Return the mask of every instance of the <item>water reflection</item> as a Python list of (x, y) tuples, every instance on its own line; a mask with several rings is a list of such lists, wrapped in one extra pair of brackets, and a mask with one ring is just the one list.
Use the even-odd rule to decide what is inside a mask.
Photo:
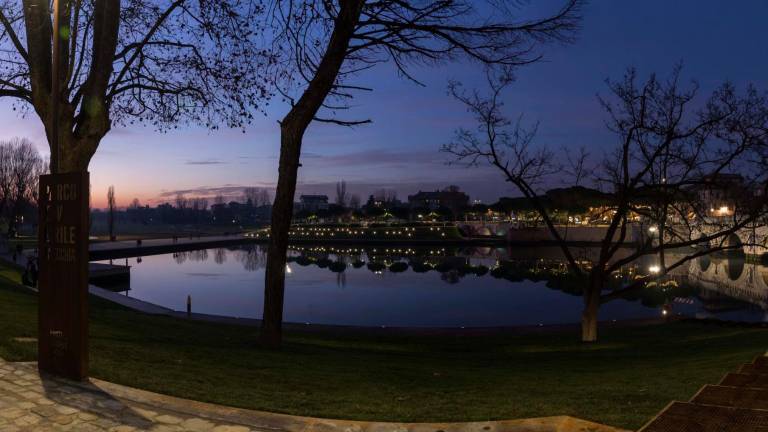
[(198, 250), (172, 253), (172, 255), (175, 262), (180, 265), (185, 263), (186, 261), (197, 262), (203, 262), (207, 261), (208, 257), (208, 252), (207, 248), (202, 250)]
[[(306, 246), (289, 249), (286, 271), (286, 318), (290, 321), (361, 325), (451, 326), (487, 326), (577, 322), (581, 308), (582, 288), (587, 281), (573, 276), (556, 248), (511, 248), (347, 247)], [(266, 245), (248, 246), (191, 251), (134, 259), (130, 296), (180, 310), (187, 295), (193, 296), (197, 312), (259, 318), (263, 291), (263, 273), (266, 263)], [(601, 313), (601, 319), (622, 319), (656, 317), (671, 313), (743, 321), (764, 321), (768, 310), (768, 268), (745, 261), (744, 255), (702, 257), (676, 269), (670, 277), (606, 304)], [(659, 263), (648, 257), (638, 263), (613, 274), (607, 290), (621, 288)], [(585, 248), (577, 253), (585, 268), (596, 255), (595, 249)]]
[(726, 312), (734, 313), (738, 316), (741, 311), (753, 311), (765, 315), (768, 310), (768, 268), (758, 264), (746, 262), (743, 256), (724, 254), (720, 256), (710, 257), (705, 261), (699, 261), (698, 265), (692, 265), (687, 276), (688, 282), (699, 289), (698, 294), (703, 303), (704, 312), (699, 316), (712, 316)]
[(219, 248), (214, 250), (214, 259), (216, 263), (220, 265), (225, 263), (227, 258), (227, 250), (223, 248)]

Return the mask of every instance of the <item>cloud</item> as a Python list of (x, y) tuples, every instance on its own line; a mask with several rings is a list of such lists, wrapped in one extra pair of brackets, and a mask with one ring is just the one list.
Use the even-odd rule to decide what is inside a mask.
[[(274, 155), (256, 156), (249, 156), (245, 155), (241, 156), (238, 156), (238, 159), (245, 160), (277, 160), (279, 159), (278, 155)], [(301, 151), (301, 158), (323, 158), (324, 156), (318, 153), (309, 152), (305, 151)]]
[[(388, 178), (386, 176), (376, 179), (361, 180), (347, 179), (348, 189), (350, 193), (358, 195), (364, 200), (370, 195), (382, 189), (395, 190), (401, 200), (406, 201), (408, 195), (413, 194), (421, 190), (433, 190), (442, 189), (451, 184), (457, 184), (470, 195), (473, 199), (478, 198), (488, 202), (493, 202), (500, 196), (516, 195), (516, 191), (510, 188), (508, 183), (502, 181), (498, 173), (489, 169), (456, 169), (449, 171), (443, 171), (443, 179), (437, 179), (429, 175), (401, 175)], [(256, 182), (252, 184), (228, 184), (212, 186), (208, 185), (183, 189), (163, 190), (154, 198), (147, 200), (148, 203), (157, 204), (165, 202), (172, 202), (175, 197), (180, 194), (189, 197), (203, 197), (212, 199), (219, 195), (223, 196), (227, 201), (242, 199), (244, 187), (256, 187), (269, 189), (270, 195), (274, 195), (275, 182)], [(332, 197), (335, 193), (336, 181), (301, 182), (297, 183), (296, 200), (303, 194), (325, 194)]]
[(403, 166), (417, 164), (443, 164), (444, 160), (444, 156), (437, 151), (401, 151), (403, 152), (375, 149), (351, 153), (325, 156), (314, 153), (308, 155), (303, 153), (301, 157), (307, 157), (320, 159), (312, 164), (319, 164), (335, 166), (371, 166), (394, 165)]
[(190, 160), (185, 162), (185, 165), (219, 165), (226, 164), (228, 163), (217, 159), (204, 159), (202, 160)]
[(153, 202), (165, 202), (179, 195), (184, 195), (190, 197), (213, 197), (221, 195), (226, 198), (241, 197), (246, 187), (258, 187), (270, 189), (274, 189), (275, 185), (271, 183), (256, 183), (251, 185), (227, 184), (219, 186), (203, 186), (185, 189), (163, 190), (158, 194), (156, 198), (151, 200)]

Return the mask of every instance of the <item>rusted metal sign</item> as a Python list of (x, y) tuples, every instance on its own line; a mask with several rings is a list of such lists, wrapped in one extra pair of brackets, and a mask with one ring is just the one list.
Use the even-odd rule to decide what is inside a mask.
[(83, 380), (88, 374), (88, 254), (89, 214), (89, 172), (45, 175), (40, 177), (39, 190), (39, 270), (39, 314), (38, 319), (39, 331), (38, 364), (42, 371), (77, 380)]

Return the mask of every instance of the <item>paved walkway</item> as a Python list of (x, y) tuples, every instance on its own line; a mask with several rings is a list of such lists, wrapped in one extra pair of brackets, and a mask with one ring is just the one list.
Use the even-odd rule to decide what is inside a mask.
[(22, 364), (0, 361), (0, 432), (27, 431), (103, 431), (126, 432), (143, 430), (159, 432), (184, 431), (243, 432), (258, 430), (234, 423), (223, 422), (161, 408), (134, 403), (117, 398), (93, 384), (75, 384), (48, 378), (41, 378), (33, 364)]
[(190, 250), (228, 246), (246, 243), (253, 243), (259, 240), (240, 234), (230, 234), (230, 235), (179, 237), (175, 240), (171, 238), (153, 239), (143, 239), (140, 245), (135, 240), (90, 242), (89, 248), (92, 261), (103, 259), (167, 253), (174, 251)]
[(101, 431), (121, 432), (142, 431), (165, 432), (183, 431), (198, 432), (246, 432), (250, 431), (269, 432), (453, 432), (622, 432), (617, 429), (565, 416), (508, 421), (440, 424), (408, 424), (341, 421), (292, 416), (239, 409), (174, 398), (93, 379), (87, 383), (76, 383), (40, 376), (34, 363), (10, 363), (0, 360), (0, 432), (35, 431), (82, 431), (86, 432)]
[[(160, 246), (179, 245), (195, 244), (224, 241), (244, 238), (244, 234), (233, 234), (229, 235), (199, 236), (179, 236), (175, 241), (171, 238), (143, 239), (141, 246), (146, 247)], [(119, 241), (102, 241), (90, 242), (89, 249), (93, 251), (98, 250), (134, 249), (138, 246), (135, 240), (121, 240)]]
[(737, 372), (729, 373), (716, 385), (705, 385), (687, 402), (674, 401), (639, 431), (642, 432), (768, 432), (768, 356), (759, 356), (751, 363), (743, 365)]

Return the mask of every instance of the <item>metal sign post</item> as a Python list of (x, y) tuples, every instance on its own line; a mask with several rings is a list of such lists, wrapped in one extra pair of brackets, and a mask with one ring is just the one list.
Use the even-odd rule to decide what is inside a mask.
[(88, 292), (89, 172), (72, 173), (44, 175), (40, 177), (39, 220), (38, 240), (40, 268), (38, 310), (38, 363), (40, 370), (80, 381), (88, 375)]

